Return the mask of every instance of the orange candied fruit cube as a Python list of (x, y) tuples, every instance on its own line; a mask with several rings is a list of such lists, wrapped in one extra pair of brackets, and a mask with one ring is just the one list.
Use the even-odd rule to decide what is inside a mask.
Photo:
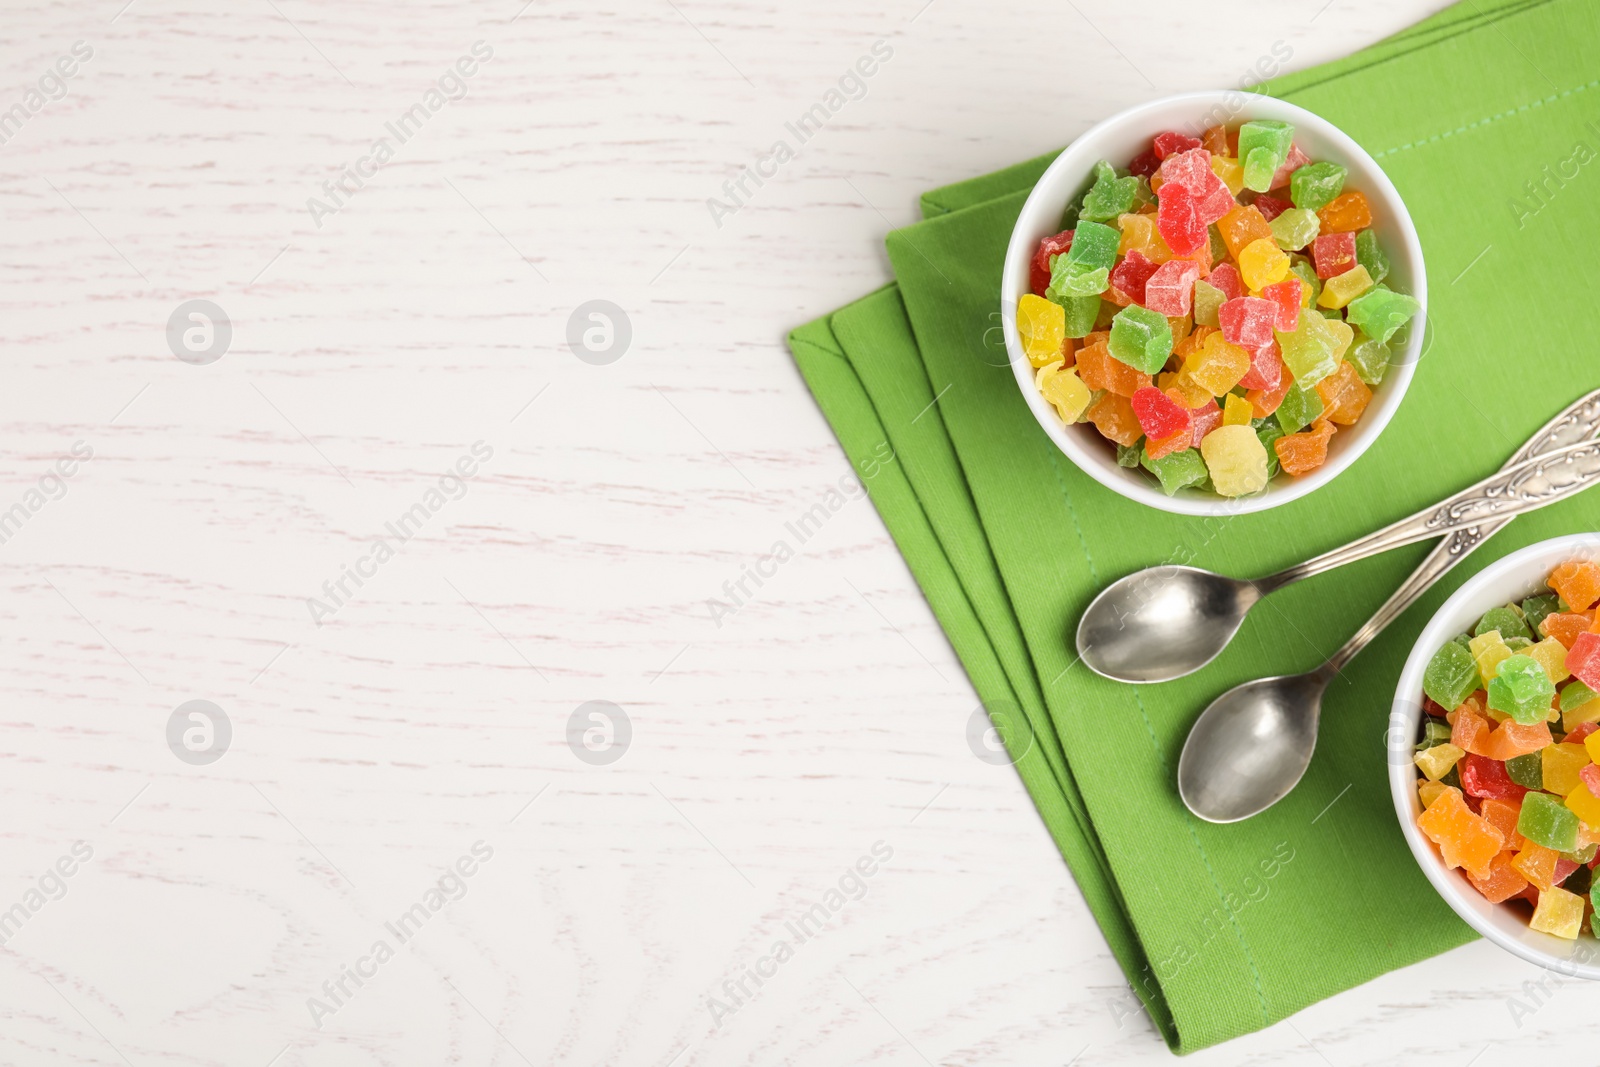
[(1254, 418), (1266, 418), (1276, 411), (1294, 383), (1291, 375), (1286, 369), (1281, 372), (1278, 386), (1270, 390), (1259, 389), (1247, 390), (1245, 399), (1251, 404)]
[(1216, 224), (1231, 257), (1236, 261), (1243, 248), (1257, 240), (1264, 239), (1271, 240), (1273, 235), (1270, 226), (1258, 208), (1253, 205), (1238, 205), (1221, 218)]
[(1237, 132), (1230, 132), (1223, 124), (1206, 129), (1201, 138), (1202, 145), (1212, 156), (1227, 158), (1234, 158), (1237, 154)]
[(1470, 874), (1486, 879), (1490, 877), (1492, 861), (1502, 850), (1505, 839), (1495, 826), (1468, 808), (1459, 792), (1452, 789), (1440, 794), (1418, 817), (1418, 827), (1440, 848), (1441, 856), (1448, 867), (1463, 867)]
[(1335, 372), (1318, 383), (1315, 388), (1324, 405), (1325, 417), (1337, 425), (1346, 426), (1356, 424), (1372, 399), (1372, 391), (1360, 379), (1353, 365), (1347, 361), (1342, 361)]
[(1151, 377), (1111, 356), (1105, 341), (1098, 341), (1091, 345), (1087, 345), (1077, 353), (1077, 367), (1081, 381), (1091, 390), (1105, 390), (1126, 397), (1131, 397), (1137, 389), (1151, 386)]
[(1556, 864), (1560, 857), (1560, 853), (1532, 842), (1527, 842), (1511, 861), (1512, 865), (1532, 884), (1542, 891), (1550, 889), (1553, 885)]
[(1464, 705), (1449, 715), (1454, 715), (1450, 743), (1466, 752), (1483, 755), (1492, 731), (1492, 726), (1486, 718), (1478, 714), (1469, 705)]
[(1553, 637), (1570, 651), (1579, 635), (1589, 630), (1593, 622), (1593, 612), (1576, 613), (1558, 613), (1547, 616), (1540, 627), (1546, 637)]
[(1069, 368), (1075, 366), (1079, 341), (1074, 338), (1063, 338), (1061, 352), (1064, 362), (1064, 368)]
[(1497, 726), (1485, 744), (1481, 755), (1494, 760), (1503, 761), (1536, 751), (1552, 743), (1548, 723), (1542, 722), (1531, 725), (1523, 725), (1509, 719)]
[(1559, 565), (1552, 574), (1548, 583), (1567, 603), (1574, 612), (1583, 612), (1593, 608), (1600, 599), (1600, 565), (1588, 560), (1570, 560)]
[(1303, 475), (1321, 466), (1327, 460), (1328, 444), (1335, 431), (1333, 424), (1326, 419), (1318, 419), (1312, 429), (1281, 437), (1273, 444), (1284, 472), (1293, 476)]
[(1088, 409), (1084, 417), (1096, 426), (1102, 435), (1116, 443), (1128, 447), (1139, 441), (1143, 433), (1128, 398), (1115, 393), (1106, 392), (1098, 402)]
[(1488, 876), (1480, 879), (1469, 872), (1467, 876), (1474, 886), (1490, 903), (1499, 903), (1509, 899), (1524, 891), (1530, 883), (1511, 863), (1513, 853), (1501, 852), (1492, 859)]
[(1526, 842), (1516, 830), (1521, 811), (1522, 801), (1519, 797), (1514, 799), (1490, 798), (1483, 799), (1480, 804), (1480, 815), (1502, 832), (1507, 848), (1519, 850), (1526, 846)]
[(1321, 233), (1352, 232), (1373, 226), (1373, 216), (1370, 205), (1362, 192), (1356, 191), (1342, 193), (1317, 213), (1320, 221)]

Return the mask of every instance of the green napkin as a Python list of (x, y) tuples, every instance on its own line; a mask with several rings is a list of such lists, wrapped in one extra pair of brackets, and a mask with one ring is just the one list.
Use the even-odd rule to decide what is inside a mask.
[(1265, 574), (1363, 535), (1487, 475), (1552, 414), (1598, 383), (1589, 314), (1592, 247), (1600, 224), (1600, 9), (1581, 0), (1469, 0), (1352, 57), (1259, 86), (1335, 121), (1380, 160), (1411, 209), (1430, 265), (1431, 342), (1396, 419), (1363, 458), (1317, 494), (1264, 513), (1221, 520), (1166, 515), (1116, 496), (1077, 470), (1041, 433), (1016, 389), (999, 329), (999, 275), (1012, 224), (1049, 156), (924, 195), (923, 221), (888, 235), (896, 283), (790, 334), (796, 360), (1016, 759), (1017, 769), (1137, 995), (1172, 1048), (1185, 1053), (1264, 1027), (1324, 997), (1465, 942), (1473, 936), (1432, 891), (1402, 841), (1387, 789), (1384, 734), (1398, 674), (1420, 629), (1456, 585), (1497, 556), (1550, 536), (1600, 527), (1600, 496), (1587, 495), (1518, 520), (1455, 571), (1360, 656), (1327, 693), (1318, 751), (1302, 784), (1276, 808), (1241, 824), (1214, 827), (1190, 816), (1175, 796), (1174, 764), (1193, 716), (1221, 691), (1257, 676), (1311, 669), (1365, 621), (1431, 546), (1404, 548), (1288, 589), (1261, 604), (1227, 652), (1203, 672), (1170, 684), (1136, 687), (1103, 680), (1073, 662), (1072, 629), (1087, 601), (1110, 580), (1154, 563), (1179, 559), (1234, 575)]

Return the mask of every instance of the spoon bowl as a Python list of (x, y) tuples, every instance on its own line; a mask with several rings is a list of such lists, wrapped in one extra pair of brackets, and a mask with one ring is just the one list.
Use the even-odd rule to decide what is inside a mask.
[(1096, 673), (1118, 681), (1150, 682), (1171, 680), (1192, 673), (1212, 661), (1231, 641), (1251, 607), (1262, 595), (1253, 582), (1230, 578), (1188, 566), (1168, 565), (1141, 570), (1110, 585), (1093, 600), (1080, 620), (1075, 643), (1083, 663)]
[(1179, 793), (1186, 806), (1199, 817), (1215, 823), (1235, 823), (1261, 812), (1287, 795), (1301, 779), (1311, 760), (1316, 740), (1321, 700), (1331, 674), (1324, 668), (1304, 674), (1270, 677), (1245, 683), (1223, 694), (1204, 711), (1193, 726), (1180, 756), (1177, 777)]

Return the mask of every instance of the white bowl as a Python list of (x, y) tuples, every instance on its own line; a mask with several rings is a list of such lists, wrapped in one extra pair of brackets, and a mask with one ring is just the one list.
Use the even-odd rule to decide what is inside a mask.
[(1525, 910), (1485, 900), (1459, 870), (1446, 868), (1435, 847), (1415, 823), (1422, 810), (1417, 788), (1418, 773), (1411, 757), (1422, 717), (1423, 675), (1434, 653), (1457, 634), (1470, 631), (1485, 611), (1548, 590), (1545, 584), (1550, 572), (1563, 561), (1577, 557), (1600, 561), (1600, 534), (1589, 533), (1562, 537), (1541, 542), (1498, 560), (1467, 581), (1438, 611), (1418, 639), (1401, 674), (1389, 724), (1386, 747), (1392, 796), (1403, 835), (1426, 876), (1449, 906), (1468, 924), (1487, 939), (1523, 959), (1569, 976), (1600, 980), (1600, 946), (1586, 929), (1575, 942), (1529, 929)]
[[(1426, 307), (1426, 277), (1419, 239), (1403, 200), (1377, 163), (1345, 133), (1310, 111), (1274, 98), (1232, 91), (1206, 91), (1173, 96), (1145, 103), (1106, 119), (1075, 140), (1046, 170), (1024, 205), (1008, 246), (1002, 284), (1002, 319), (1011, 366), (1023, 396), (1043, 430), (1069, 459), (1101, 484), (1126, 497), (1168, 512), (1192, 515), (1240, 514), (1267, 509), (1300, 498), (1335, 478), (1372, 444), (1396, 412), (1410, 383), (1423, 344)], [(1236, 123), (1259, 118), (1292, 122), (1296, 141), (1313, 160), (1335, 162), (1349, 169), (1345, 188), (1363, 192), (1373, 207), (1377, 237), (1392, 261), (1386, 286), (1417, 298), (1423, 310), (1401, 335), (1405, 341), (1393, 350), (1390, 368), (1362, 419), (1355, 426), (1339, 428), (1330, 445), (1328, 461), (1305, 477), (1278, 476), (1262, 492), (1235, 500), (1188, 488), (1169, 498), (1145, 470), (1118, 467), (1114, 447), (1090, 425), (1063, 426), (1053, 407), (1038, 392), (1016, 328), (1015, 309), (1021, 297), (1030, 292), (1030, 263), (1041, 239), (1059, 231), (1064, 209), (1088, 188), (1094, 164), (1104, 158), (1120, 168), (1148, 147), (1155, 134), (1172, 129), (1193, 136), (1220, 122)]]

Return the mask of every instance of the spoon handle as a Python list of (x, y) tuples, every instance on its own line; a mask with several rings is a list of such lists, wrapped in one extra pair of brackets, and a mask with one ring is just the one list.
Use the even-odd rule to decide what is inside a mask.
[(1564, 499), (1600, 482), (1600, 442), (1582, 441), (1509, 467), (1433, 506), (1335, 550), (1255, 582), (1262, 595), (1290, 583), (1396, 547), (1451, 533), (1457, 554), (1482, 541), (1490, 521), (1504, 521)]
[[(1510, 522), (1510, 518), (1495, 518), (1473, 527), (1459, 528), (1441, 542), (1363, 627), (1354, 634), (1331, 658), (1323, 669), (1330, 677), (1340, 671), (1369, 643), (1445, 574), (1481, 544)], [(1501, 468), (1507, 472), (1529, 460), (1587, 440), (1600, 431), (1600, 389), (1579, 399), (1549, 422), (1523, 445)]]

